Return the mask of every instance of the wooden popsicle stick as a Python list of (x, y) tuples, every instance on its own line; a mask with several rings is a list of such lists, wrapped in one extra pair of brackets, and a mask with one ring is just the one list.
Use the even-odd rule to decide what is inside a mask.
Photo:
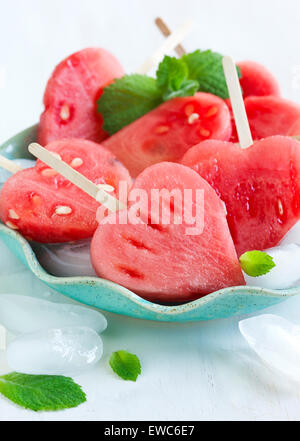
[(114, 212), (126, 208), (120, 201), (105, 191), (96, 184), (94, 183), (74, 169), (68, 164), (57, 157), (51, 152), (36, 143), (31, 143), (28, 148), (29, 152), (53, 169), (59, 173), (71, 182), (111, 211)]
[(193, 20), (187, 20), (176, 30), (169, 35), (165, 40), (161, 46), (155, 51), (153, 55), (146, 60), (137, 70), (136, 73), (141, 74), (145, 74), (148, 72), (162, 60), (163, 56), (179, 44), (183, 39), (190, 31), (193, 25)]
[(0, 156), (0, 168), (2, 168), (14, 174), (23, 169), (23, 167), (22, 167), (14, 162), (15, 161), (10, 160), (5, 157), (1, 155)]
[[(157, 17), (155, 20), (155, 23), (158, 28), (165, 37), (169, 37), (171, 35), (171, 31), (167, 25), (161, 17)], [(181, 57), (186, 54), (186, 50), (184, 48), (181, 44), (179, 44), (175, 47), (175, 51), (179, 57)]]
[(224, 56), (223, 59), (223, 67), (230, 98), (238, 134), (239, 142), (241, 148), (246, 148), (250, 147), (253, 143), (253, 141), (247, 116), (246, 112), (243, 98), (240, 84), (237, 72), (236, 66), (232, 57)]

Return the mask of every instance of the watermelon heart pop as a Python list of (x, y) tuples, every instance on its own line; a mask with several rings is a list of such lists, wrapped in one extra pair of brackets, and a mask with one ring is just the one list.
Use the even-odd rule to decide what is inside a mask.
[[(120, 213), (115, 222), (112, 214), (102, 221), (92, 239), (91, 252), (92, 263), (98, 275), (124, 286), (139, 294), (145, 299), (164, 302), (180, 302), (192, 300), (225, 287), (245, 284), (226, 220), (226, 216), (223, 204), (209, 184), (196, 173), (187, 167), (174, 163), (163, 162), (152, 166), (143, 171), (136, 180), (131, 194), (142, 189), (147, 192), (149, 201), (152, 189), (167, 191), (178, 190), (183, 194), (186, 188), (193, 192), (193, 203), (196, 204), (195, 195), (196, 190), (202, 190), (204, 194), (204, 228), (202, 234), (186, 235), (189, 224), (184, 220), (178, 225), (174, 221), (168, 224), (161, 224), (161, 217), (152, 223), (153, 211), (148, 211), (148, 201), (144, 202), (139, 207), (141, 214), (147, 212), (149, 219), (142, 220), (137, 224), (126, 222), (134, 206)], [(174, 201), (173, 212), (183, 205)]]
[[(101, 95), (105, 86), (124, 75), (124, 70), (116, 58), (110, 53), (104, 49), (98, 48), (88, 48), (73, 54), (65, 59), (57, 66), (48, 82), (44, 96), (44, 103), (45, 109), (41, 116), (38, 133), (38, 142), (45, 146), (50, 142), (64, 138), (81, 138), (101, 143), (108, 135), (102, 127), (103, 119), (97, 110), (97, 101)], [(145, 73), (155, 65), (165, 53), (174, 48), (190, 30), (192, 22), (186, 21), (166, 39), (159, 49), (149, 58), (143, 64), (139, 69), (141, 73)]]
[(115, 57), (106, 50), (99, 48), (88, 48), (73, 54), (65, 59), (57, 66), (48, 82), (44, 96), (44, 103), (45, 109), (41, 116), (38, 133), (38, 142), (44, 145), (56, 140), (64, 138), (82, 138), (97, 142), (104, 140), (108, 136), (102, 127), (102, 118), (96, 109), (96, 102), (102, 92), (103, 88), (115, 79), (124, 75), (123, 68)]
[[(55, 243), (72, 241), (91, 237), (97, 227), (96, 214), (99, 204), (96, 200), (74, 185), (43, 162), (37, 161), (36, 167), (20, 171), (6, 181), (0, 194), (0, 217), (6, 225), (32, 240), (45, 243)], [(117, 189), (120, 180), (125, 181), (130, 188), (131, 178), (125, 167), (109, 152), (101, 146), (90, 141), (74, 139), (51, 142), (46, 148), (75, 169), (95, 184), (105, 184)]]
[(253, 249), (261, 250), (276, 246), (287, 232), (300, 218), (300, 143), (292, 138), (281, 136), (270, 137), (253, 143), (241, 94), (237, 76), (234, 71), (232, 61), (225, 56), (223, 65), (229, 69), (226, 75), (239, 135), (241, 149), (237, 144), (215, 141), (207, 141), (199, 144), (190, 149), (182, 159), (182, 164), (192, 168), (211, 184), (221, 198), (225, 202), (228, 214), (227, 218), (238, 255)]
[(121, 160), (134, 178), (147, 167), (158, 162), (167, 161), (178, 162), (189, 148), (203, 140), (210, 139), (229, 140), (231, 135), (231, 120), (228, 108), (222, 99), (214, 95), (200, 92), (191, 97), (175, 98), (164, 103), (124, 128), (105, 141), (103, 145)]

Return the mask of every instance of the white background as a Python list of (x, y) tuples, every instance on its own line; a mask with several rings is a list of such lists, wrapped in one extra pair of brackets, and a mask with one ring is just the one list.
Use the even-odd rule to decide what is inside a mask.
[[(194, 17), (196, 24), (194, 31), (185, 39), (184, 44), (188, 50), (211, 48), (222, 53), (231, 54), (236, 60), (253, 59), (262, 62), (276, 74), (286, 97), (300, 101), (300, 2), (296, 0), (113, 0), (0, 0), (0, 142), (37, 121), (41, 110), (43, 90), (54, 65), (70, 53), (88, 46), (102, 46), (114, 52), (128, 72), (135, 70), (163, 41), (152, 21), (160, 14), (173, 29), (187, 18)], [(105, 353), (102, 361), (94, 370), (76, 379), (82, 385), (88, 396), (88, 402), (76, 409), (57, 413), (35, 413), (22, 410), (0, 397), (0, 420), (45, 420), (50, 419), (83, 420), (154, 419), (187, 420), (221, 419), (278, 420), (300, 419), (300, 385), (294, 384), (267, 369), (250, 350), (238, 331), (238, 318), (218, 321), (188, 324), (165, 324), (141, 321), (108, 314), (109, 327), (104, 336)], [(47, 289), (33, 278), (1, 245), (0, 262), (0, 292), (20, 292), (30, 295), (46, 295)], [(118, 349), (126, 349), (138, 354), (142, 362), (143, 373), (136, 384), (120, 380), (110, 371), (107, 361), (111, 352)], [(294, 298), (270, 310), (300, 323), (300, 299)], [(1, 374), (9, 371), (2, 352), (0, 362)], [(63, 297), (55, 295), (61, 302)]]

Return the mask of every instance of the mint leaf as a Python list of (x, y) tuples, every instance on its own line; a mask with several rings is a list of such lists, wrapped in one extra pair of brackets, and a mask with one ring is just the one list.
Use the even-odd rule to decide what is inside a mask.
[(164, 94), (163, 99), (165, 101), (175, 98), (179, 97), (192, 96), (197, 92), (199, 85), (197, 81), (191, 80), (185, 80), (181, 85), (180, 89), (179, 89), (175, 91), (170, 91)]
[(197, 50), (194, 52), (183, 56), (182, 59), (186, 64), (188, 68), (188, 79), (197, 80), (199, 84), (199, 91), (211, 93), (225, 99), (229, 97), (227, 86), (223, 69), (222, 60), (223, 56), (210, 50), (203, 51)]
[(243, 271), (247, 274), (252, 277), (258, 277), (267, 274), (270, 270), (276, 266), (271, 256), (264, 252), (254, 250), (256, 251), (249, 251), (243, 254), (240, 258), (240, 263)]
[(120, 350), (112, 354), (110, 358), (109, 363), (114, 372), (120, 377), (125, 380), (136, 381), (138, 376), (141, 372), (141, 365), (139, 360), (137, 356), (126, 351)]
[(0, 377), (0, 393), (13, 402), (25, 408), (35, 411), (53, 411), (76, 407), (86, 401), (86, 395), (81, 389), (71, 378), (61, 376), (29, 375), (14, 372)]
[(195, 94), (198, 89), (199, 85), (197, 81), (188, 79), (188, 69), (186, 63), (182, 59), (178, 59), (174, 57), (165, 56), (163, 60), (160, 64), (156, 73), (157, 79), (157, 87), (161, 90), (163, 99), (165, 101), (178, 97), (191, 96)]
[(187, 79), (188, 73), (188, 69), (185, 63), (182, 59), (174, 58), (176, 57), (165, 56), (163, 60), (159, 65), (158, 69), (156, 73), (157, 81), (157, 86), (164, 92), (168, 90), (168, 89), (173, 90), (178, 90), (180, 87), (183, 81)]
[(122, 78), (116, 80), (106, 88), (98, 101), (98, 111), (102, 114), (104, 121), (104, 129), (111, 135), (115, 133), (158, 106), (162, 101), (162, 95), (160, 90), (157, 86), (155, 79), (144, 75), (134, 74), (132, 75), (126, 75)]

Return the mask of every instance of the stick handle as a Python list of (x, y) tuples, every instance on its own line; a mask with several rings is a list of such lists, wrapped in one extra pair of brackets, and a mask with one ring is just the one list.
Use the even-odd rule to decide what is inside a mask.
[[(171, 31), (167, 25), (161, 17), (157, 17), (155, 20), (155, 23), (158, 28), (165, 37), (169, 37), (171, 35)], [(184, 48), (181, 44), (179, 44), (175, 47), (175, 51), (179, 57), (181, 57), (186, 54), (186, 50)]]
[(136, 73), (141, 74), (145, 74), (148, 72), (162, 60), (163, 56), (179, 44), (183, 39), (190, 31), (194, 23), (190, 20), (185, 21), (180, 27), (168, 36), (160, 47), (156, 50), (154, 54), (149, 58), (137, 69)]
[(226, 55), (223, 59), (223, 67), (228, 89), (238, 134), (240, 146), (244, 149), (250, 147), (253, 143), (253, 141), (247, 116), (241, 89), (237, 72), (236, 66), (232, 58)]
[(81, 174), (66, 163), (58, 158), (51, 152), (36, 143), (31, 143), (28, 148), (29, 152), (53, 169), (55, 170), (71, 182), (111, 211), (114, 212), (125, 208), (121, 202), (109, 194), (97, 185)]
[(13, 174), (18, 172), (19, 171), (23, 170), (23, 168), (14, 162), (1, 155), (0, 156), (0, 167), (8, 171)]

